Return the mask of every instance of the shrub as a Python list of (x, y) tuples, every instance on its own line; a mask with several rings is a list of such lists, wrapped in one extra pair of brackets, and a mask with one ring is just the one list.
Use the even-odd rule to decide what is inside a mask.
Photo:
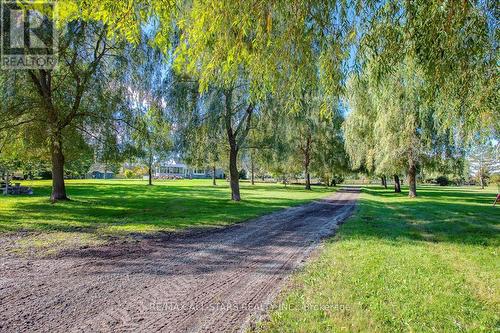
[(454, 177), (451, 181), (452, 185), (459, 186), (463, 186), (466, 182), (465, 178), (461, 177)]
[(441, 176), (436, 178), (436, 183), (441, 186), (448, 186), (450, 182), (449, 183), (449, 179), (445, 176)]
[(128, 170), (125, 170), (124, 174), (127, 179), (131, 179), (135, 177), (136, 176), (132, 170), (126, 169)]

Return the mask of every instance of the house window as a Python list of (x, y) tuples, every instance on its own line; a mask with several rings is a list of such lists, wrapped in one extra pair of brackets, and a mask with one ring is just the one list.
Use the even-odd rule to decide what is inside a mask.
[(204, 175), (205, 173), (205, 171), (200, 169), (195, 169), (194, 172), (194, 174), (199, 175)]

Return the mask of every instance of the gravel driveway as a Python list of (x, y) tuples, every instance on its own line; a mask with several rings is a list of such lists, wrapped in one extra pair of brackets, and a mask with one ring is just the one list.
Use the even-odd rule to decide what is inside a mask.
[(235, 332), (243, 330), (265, 312), (283, 286), (287, 277), (303, 263), (320, 243), (321, 239), (333, 233), (337, 225), (353, 213), (359, 193), (358, 189), (343, 189), (327, 199), (281, 211), (230, 227), (201, 232), (197, 231), (153, 237), (141, 240), (134, 244), (114, 244), (108, 246), (70, 251), (51, 259), (32, 259), (0, 258), (0, 332), (120, 332), (125, 331), (156, 332)]

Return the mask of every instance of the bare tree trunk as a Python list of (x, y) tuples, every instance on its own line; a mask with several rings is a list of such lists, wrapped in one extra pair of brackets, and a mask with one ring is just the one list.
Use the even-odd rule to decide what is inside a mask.
[(232, 118), (232, 91), (225, 91), (225, 122), (227, 135), (229, 143), (229, 174), (230, 185), (232, 193), (232, 201), (241, 201), (239, 182), (239, 174), (237, 166), (238, 149), (236, 135), (233, 129)]
[(153, 184), (152, 180), (152, 176), (153, 158), (151, 151), (150, 154), (148, 157), (148, 186), (152, 186)]
[(310, 190), (312, 189), (311, 186), (310, 174), (308, 170), (306, 168), (306, 184), (305, 188), (306, 190)]
[(416, 172), (417, 174), (416, 166), (414, 162), (410, 160), (410, 163), (408, 171), (409, 195), (410, 198), (415, 198), (417, 195)]
[(382, 185), (386, 190), (387, 188), (387, 180), (386, 176), (382, 176), (381, 179)]
[(152, 180), (152, 168), (150, 164), (148, 167), (148, 185), (151, 186), (153, 185)]
[(51, 148), (52, 170), (52, 189), (51, 200), (52, 202), (69, 200), (68, 199), (66, 192), (64, 176), (64, 166), (65, 160), (63, 152), (62, 139), (62, 134), (59, 132), (55, 132), (52, 136), (50, 140)]
[(238, 151), (236, 147), (237, 146), (231, 145), (230, 148), (229, 168), (230, 174), (230, 184), (232, 192), (232, 200), (235, 201), (241, 201), (239, 182), (239, 174), (237, 166), (237, 157)]
[(306, 184), (305, 189), (307, 190), (311, 190), (311, 184), (309, 168), (310, 164), (310, 155), (311, 141), (310, 134), (307, 138), (306, 145), (304, 151), (304, 164), (305, 178)]
[(400, 179), (398, 175), (394, 175), (394, 181), (395, 193), (401, 193), (401, 186)]
[(482, 174), (480, 174), (480, 181), (481, 189), (484, 189), (485, 187), (485, 183), (484, 178)]
[(333, 178), (332, 181), (332, 186), (334, 187), (338, 186), (337, 185), (335, 178)]
[(216, 166), (214, 163), (213, 168), (212, 172), (213, 170), (212, 180), (213, 186), (217, 186), (216, 179)]

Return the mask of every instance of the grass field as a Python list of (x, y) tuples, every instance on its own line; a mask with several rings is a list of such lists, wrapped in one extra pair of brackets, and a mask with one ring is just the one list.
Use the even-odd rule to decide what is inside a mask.
[(482, 191), (473, 189), (429, 187), (421, 188), (419, 199), (411, 200), (390, 191), (372, 187), (364, 190), (358, 213), (340, 229), (336, 237), (327, 243), (324, 250), (317, 259), (294, 278), (291, 291), (283, 297), (283, 303), (272, 313), (268, 322), (262, 325), (261, 330), (267, 332), (500, 332), (500, 262), (499, 253), (500, 207), (493, 208), (492, 204), (496, 194), (496, 188)]
[(242, 183), (242, 202), (236, 203), (230, 200), (230, 191), (227, 182), (221, 180), (215, 188), (209, 180), (162, 181), (151, 187), (146, 185), (146, 181), (114, 180), (87, 180), (83, 181), (67, 181), (67, 189), (72, 201), (53, 204), (49, 203), (50, 189), (50, 181), (27, 182), (23, 185), (34, 187), (35, 196), (1, 197), (0, 204), (0, 233), (11, 233), (28, 232), (29, 237), (25, 237), (18, 243), (26, 248), (30, 246), (52, 248), (98, 242), (104, 236), (119, 236), (134, 233), (146, 233), (177, 230), (187, 228), (225, 225), (241, 221), (280, 209), (304, 203), (327, 195), (333, 190), (320, 187), (314, 188), (313, 192), (305, 191), (301, 187), (270, 184), (251, 185), (247, 183)]

